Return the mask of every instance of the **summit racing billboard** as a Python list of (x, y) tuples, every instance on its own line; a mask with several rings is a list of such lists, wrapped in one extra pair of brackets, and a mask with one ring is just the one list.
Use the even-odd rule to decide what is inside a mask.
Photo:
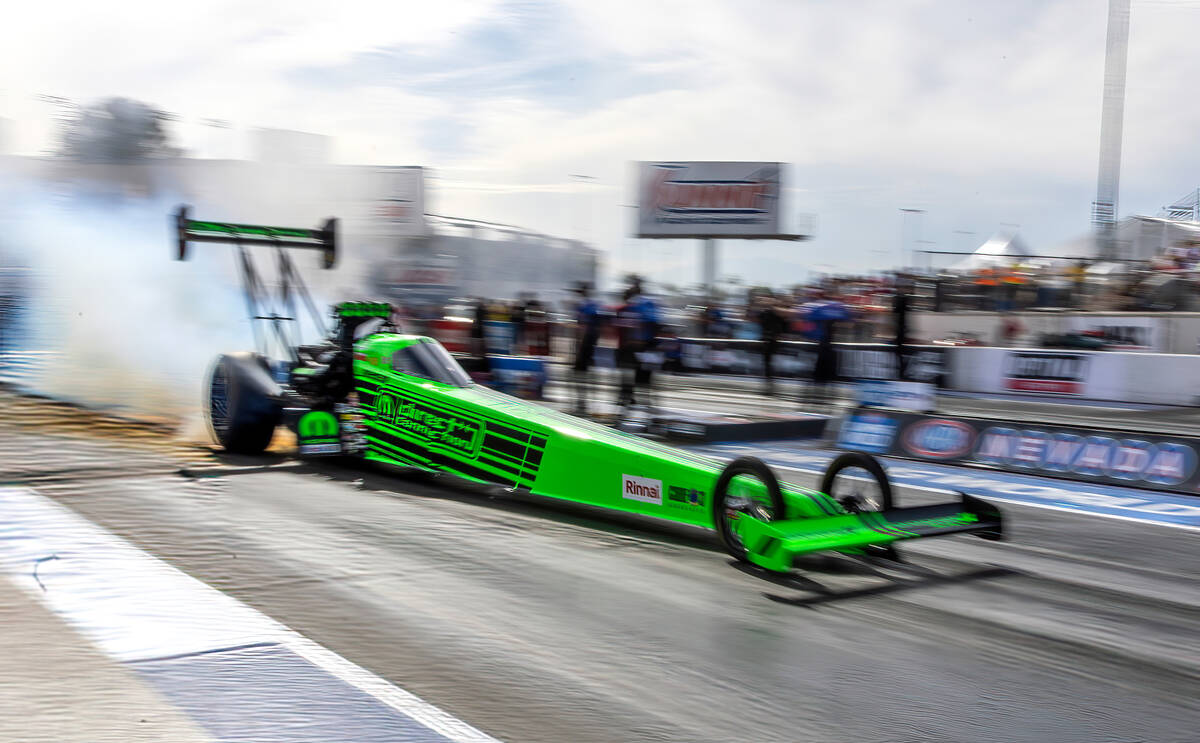
[(694, 162), (640, 162), (637, 169), (638, 201), (637, 238), (727, 237), (744, 238), (784, 238), (779, 229), (780, 183), (780, 162)]
[(1085, 354), (1042, 352), (1011, 352), (1005, 360), (1004, 385), (1006, 390), (1011, 391), (1082, 395), (1086, 388), (1091, 357)]
[(838, 447), (929, 461), (985, 466), (1009, 471), (1115, 485), (1192, 493), (1200, 492), (1200, 439), (1094, 429), (1073, 428), (988, 419), (893, 413), (860, 409), (847, 419), (840, 430)]

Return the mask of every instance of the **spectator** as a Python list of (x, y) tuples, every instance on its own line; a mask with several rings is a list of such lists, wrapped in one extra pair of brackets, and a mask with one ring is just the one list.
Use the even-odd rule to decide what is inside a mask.
[(812, 300), (801, 307), (801, 313), (804, 320), (805, 336), (818, 344), (807, 397), (810, 403), (823, 405), (828, 397), (828, 386), (837, 380), (838, 375), (836, 351), (833, 344), (834, 328), (835, 323), (850, 319), (850, 313), (842, 303), (832, 298), (827, 300), (821, 290), (814, 290)]
[(1077, 308), (1081, 309), (1085, 309), (1086, 299), (1086, 269), (1087, 263), (1083, 260), (1079, 260), (1073, 264), (1069, 269), (1072, 289), (1071, 294), (1070, 303)]
[(894, 348), (896, 373), (899, 379), (907, 379), (907, 355), (908, 324), (910, 309), (909, 286), (906, 279), (897, 281), (893, 298), (892, 308), (894, 335)]
[[(618, 397), (618, 405), (624, 409), (639, 404), (652, 405), (649, 397), (653, 370), (656, 365), (654, 342), (657, 336), (658, 322), (657, 308), (653, 301), (643, 294), (641, 280), (634, 275), (623, 295), (623, 302), (616, 314), (615, 324), (618, 332), (618, 365), (621, 371), (621, 381)], [(643, 392), (640, 399), (636, 393), (639, 389)]]
[(521, 353), (526, 339), (526, 326), (528, 297), (526, 293), (522, 292), (518, 295), (518, 299), (513, 303), (510, 314), (510, 319), (512, 326), (512, 332), (513, 344), (512, 353), (517, 354)]
[(786, 330), (786, 321), (776, 307), (776, 302), (770, 294), (760, 296), (757, 300), (760, 306), (758, 313), (758, 322), (760, 331), (765, 389), (765, 394), (774, 395), (774, 376), (773, 361), (778, 349), (780, 339)]
[(575, 309), (575, 357), (573, 369), (575, 392), (575, 415), (587, 415), (587, 387), (590, 382), (590, 371), (594, 361), (594, 356), (599, 337), (601, 319), (600, 308), (597, 302), (591, 298), (591, 288), (589, 282), (579, 282), (574, 290), (580, 297)]
[(476, 298), (469, 338), (469, 351), (472, 357), (478, 360), (476, 369), (481, 373), (490, 374), (490, 364), (486, 340), (487, 304), (482, 298)]

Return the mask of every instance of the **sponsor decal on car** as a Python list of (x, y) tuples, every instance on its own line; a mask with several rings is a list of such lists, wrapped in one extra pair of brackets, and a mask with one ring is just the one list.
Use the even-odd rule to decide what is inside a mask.
[(686, 488), (678, 486), (669, 486), (667, 492), (667, 498), (673, 504), (684, 507), (701, 507), (704, 503), (704, 496), (701, 490), (693, 488)]
[(379, 420), (406, 431), (429, 442), (443, 445), (468, 455), (474, 455), (478, 448), (481, 428), (478, 422), (444, 412), (432, 406), (415, 401), (401, 398), (389, 393), (380, 393), (375, 400), (375, 413)]
[(908, 426), (902, 435), (902, 445), (911, 455), (931, 459), (952, 459), (961, 457), (971, 451), (975, 441), (975, 432), (970, 426), (960, 422), (943, 418), (918, 421)]
[(332, 444), (303, 444), (298, 447), (300, 455), (336, 454), (341, 452), (341, 445), (334, 443)]
[(342, 449), (339, 431), (340, 427), (337, 419), (332, 413), (322, 410), (310, 410), (302, 415), (296, 425), (298, 451), (301, 455), (334, 454), (340, 453)]
[(655, 505), (663, 505), (663, 486), (662, 481), (625, 474), (622, 474), (622, 498)]
[(1004, 389), (1015, 391), (1080, 395), (1084, 394), (1090, 357), (1080, 354), (1045, 353), (1033, 352), (1016, 352), (1009, 355), (1006, 361)]

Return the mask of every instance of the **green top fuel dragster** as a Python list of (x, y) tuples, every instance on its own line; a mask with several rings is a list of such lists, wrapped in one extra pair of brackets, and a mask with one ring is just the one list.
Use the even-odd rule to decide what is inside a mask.
[[(435, 339), (399, 333), (390, 323), (392, 307), (382, 303), (346, 302), (334, 308), (336, 327), (325, 344), (291, 347), (291, 360), (272, 363), (262, 353), (232, 353), (219, 357), (209, 377), (206, 408), (213, 434), (225, 449), (241, 453), (263, 452), (281, 423), (294, 431), (301, 456), (348, 456), (394, 465), (440, 471), (535, 494), (716, 529), (730, 555), (773, 571), (789, 571), (797, 554), (827, 550), (853, 554), (890, 553), (892, 542), (921, 537), (971, 532), (986, 539), (1002, 539), (1002, 516), (994, 506), (965, 494), (953, 503), (903, 508), (894, 506), (890, 484), (879, 462), (865, 453), (844, 453), (829, 466), (818, 492), (782, 482), (757, 458), (742, 457), (727, 464), (637, 436), (631, 435), (475, 385), (457, 362)], [(239, 243), (252, 315), (278, 325), (290, 317), (256, 307), (255, 284), (263, 284), (248, 266), (244, 245), (267, 242), (279, 248), (281, 272), (294, 287), (298, 281), (283, 248), (311, 247), (323, 250), (327, 267), (334, 262), (334, 232), (285, 230), (304, 234), (293, 241), (279, 228), (192, 222), (183, 209), (176, 217), (180, 258), (186, 256), (188, 242), (218, 241)]]

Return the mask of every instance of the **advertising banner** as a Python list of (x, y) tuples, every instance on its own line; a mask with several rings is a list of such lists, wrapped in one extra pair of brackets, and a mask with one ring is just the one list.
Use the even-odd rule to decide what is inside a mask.
[[(754, 340), (683, 338), (679, 341), (681, 366), (684, 371), (693, 373), (761, 376), (763, 372), (762, 343)], [(839, 380), (850, 381), (866, 379), (891, 380), (899, 377), (895, 352), (892, 346), (884, 344), (869, 344), (839, 343), (834, 345), (838, 356)], [(914, 346), (908, 348), (907, 367), (909, 380), (943, 386), (947, 376), (947, 346)], [(772, 363), (775, 377), (804, 379), (810, 377), (816, 356), (816, 344), (799, 341), (780, 342)]]
[(1110, 344), (1110, 350), (1125, 351), (1162, 352), (1166, 350), (1165, 343), (1164, 322), (1161, 318), (1112, 316), (1104, 317), (1093, 317), (1077, 315), (1067, 318), (1067, 328), (1072, 332), (1097, 334)]
[(1005, 391), (1079, 395), (1085, 395), (1092, 358), (1085, 354), (1062, 353), (1043, 351), (1015, 351), (1006, 353), (1003, 370), (1004, 377), (1003, 382)]
[(929, 461), (986, 466), (1014, 472), (1067, 478), (1081, 481), (1191, 493), (1200, 492), (1200, 474), (1197, 470), (1200, 439), (1037, 424), (1026, 425), (994, 419), (950, 417), (860, 409), (846, 419), (839, 434), (838, 447)]
[(780, 236), (780, 162), (693, 162), (640, 162), (637, 169), (638, 207), (637, 237), (646, 238), (705, 238), (710, 237), (767, 238)]
[(424, 168), (410, 166), (374, 167), (371, 172), (369, 227), (369, 234), (386, 237), (402, 237), (421, 236), (427, 233), (424, 209)]
[(858, 401), (861, 406), (885, 408), (913, 412), (931, 412), (936, 406), (936, 393), (934, 385), (928, 383), (896, 380), (873, 380), (867, 379), (859, 382), (857, 386)]

